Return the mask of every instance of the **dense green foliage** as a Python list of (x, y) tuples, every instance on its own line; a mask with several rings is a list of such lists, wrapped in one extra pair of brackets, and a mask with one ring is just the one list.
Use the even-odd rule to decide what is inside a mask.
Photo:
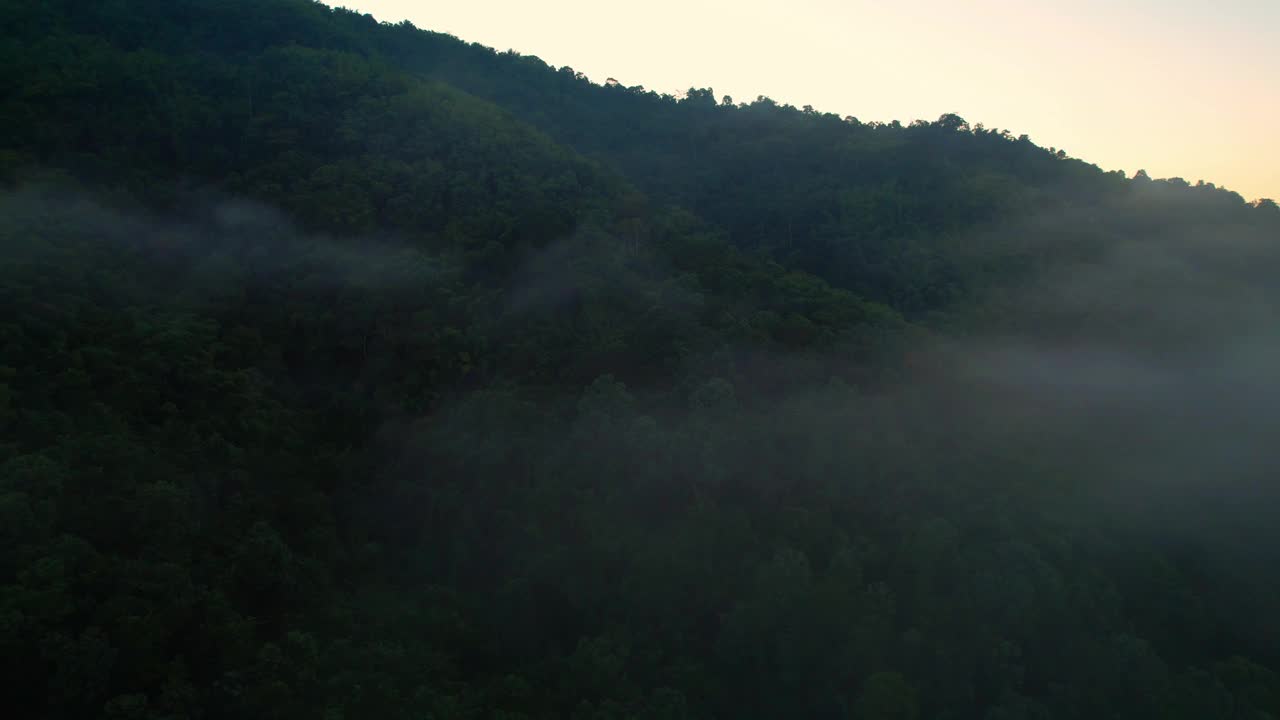
[[(1101, 421), (1053, 411), (1061, 393), (1013, 400), (989, 379), (1027, 368), (953, 345), (988, 334), (1064, 343), (1104, 341), (1133, 355), (1171, 357), (1272, 332), (1280, 209), (1208, 185), (1124, 177), (948, 114), (934, 123), (870, 124), (760, 100), (740, 106), (699, 89), (678, 100), (398, 25), (301, 0), (0, 1), (0, 567), (0, 645), (7, 701), (22, 717), (271, 718), (1280, 718), (1280, 596), (1268, 484), (1280, 462), (1238, 459), (1270, 444), (1255, 427), (1277, 395), (1261, 384), (1230, 418), (1240, 429), (1210, 449), (1247, 468), (1218, 500), (1162, 480), (1222, 469), (1168, 440), (1210, 437), (1210, 425), (1147, 399)], [(1064, 276), (1154, 288), (1157, 308), (1100, 283), (1051, 295)], [(1093, 276), (1118, 250), (1169, 262), (1117, 264), (1131, 274)], [(1239, 390), (1223, 385), (1187, 402), (1200, 410)], [(988, 356), (985, 381), (955, 369)]]

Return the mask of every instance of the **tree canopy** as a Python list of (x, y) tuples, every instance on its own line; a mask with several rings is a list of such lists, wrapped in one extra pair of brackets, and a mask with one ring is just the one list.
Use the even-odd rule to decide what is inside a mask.
[(1005, 718), (1280, 718), (1280, 580), (1269, 428), (1278, 391), (1270, 376), (1280, 209), (1209, 184), (1114, 173), (950, 113), (934, 121), (871, 123), (760, 99), (744, 104), (697, 87), (676, 98), (433, 33), (304, 0), (0, 0), (0, 640), (7, 700), (20, 716), (59, 718)]

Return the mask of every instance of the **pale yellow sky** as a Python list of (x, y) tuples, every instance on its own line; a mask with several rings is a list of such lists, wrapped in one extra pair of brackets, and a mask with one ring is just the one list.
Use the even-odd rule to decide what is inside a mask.
[(870, 120), (932, 120), (949, 111), (992, 128), (1004, 128), (1108, 169), (1146, 170), (1153, 176), (1212, 181), (1251, 199), (1280, 196), (1280, 0), (911, 0), (790, 0), (786, 2), (549, 0), (518, 2), (510, 0), (330, 0), (387, 21), (411, 20), (417, 27), (448, 33), (501, 50), (513, 49), (556, 66), (569, 65), (599, 83), (612, 76), (622, 82), (676, 95), (691, 87), (709, 87), (742, 103), (764, 94), (777, 101)]

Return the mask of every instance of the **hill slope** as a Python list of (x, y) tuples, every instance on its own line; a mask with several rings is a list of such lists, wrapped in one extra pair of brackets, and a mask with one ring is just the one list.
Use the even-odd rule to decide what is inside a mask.
[(42, 717), (952, 717), (1280, 717), (1280, 684), (1271, 428), (1279, 210), (1209, 186), (1121, 177), (951, 116), (911, 127), (866, 124), (759, 101), (736, 107), (697, 90), (680, 100), (586, 81), (571, 71), (301, 0), (2, 1), (0, 51), (0, 534), (0, 651), (23, 661), (4, 676), (10, 704)]

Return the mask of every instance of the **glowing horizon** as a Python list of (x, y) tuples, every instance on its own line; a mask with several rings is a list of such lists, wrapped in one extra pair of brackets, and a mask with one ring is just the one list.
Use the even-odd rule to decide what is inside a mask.
[(409, 20), (422, 29), (452, 34), (465, 41), (535, 56), (554, 66), (571, 66), (599, 84), (607, 78), (678, 96), (691, 87), (709, 87), (742, 103), (763, 95), (781, 103), (870, 120), (931, 120), (953, 111), (972, 123), (1028, 135), (1039, 145), (1058, 148), (1104, 169), (1212, 182), (1252, 200), (1265, 197), (1280, 200), (1280, 135), (1274, 128), (1280, 113), (1280, 3), (1273, 0), (1224, 0), (1211, 9), (1196, 0), (1131, 0), (1122, 6), (1102, 0), (975, 0), (971, 3), (919, 0), (905, 8), (871, 0), (794, 0), (790, 3), (652, 0), (642, 6), (614, 6), (583, 0), (524, 3), (489, 0), (427, 5), (409, 0), (332, 0), (386, 22)]

